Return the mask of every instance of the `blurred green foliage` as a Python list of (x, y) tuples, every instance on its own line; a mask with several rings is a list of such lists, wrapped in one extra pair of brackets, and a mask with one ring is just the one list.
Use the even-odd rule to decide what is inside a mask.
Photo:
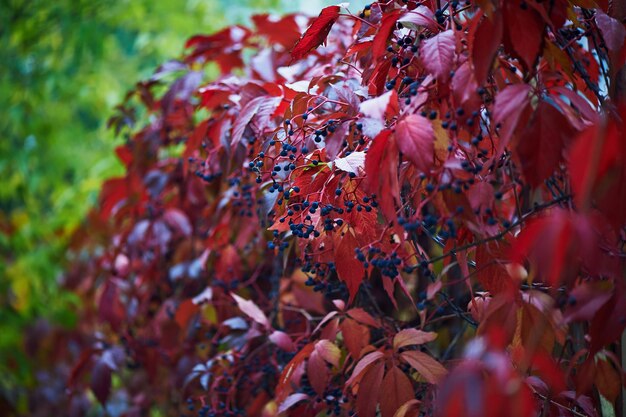
[[(294, 11), (301, 3), (283, 0), (91, 0), (3, 0), (0, 4), (0, 167), (0, 334), (0, 389), (32, 383), (30, 365), (21, 348), (24, 329), (37, 318), (44, 317), (57, 325), (72, 327), (79, 301), (62, 289), (59, 282), (65, 259), (68, 238), (95, 201), (102, 180), (122, 171), (112, 152), (116, 142), (105, 124), (113, 108), (134, 83), (148, 76), (161, 62), (180, 55), (185, 39), (196, 33), (206, 33), (260, 11)], [(333, 2), (308, 0), (307, 12)]]

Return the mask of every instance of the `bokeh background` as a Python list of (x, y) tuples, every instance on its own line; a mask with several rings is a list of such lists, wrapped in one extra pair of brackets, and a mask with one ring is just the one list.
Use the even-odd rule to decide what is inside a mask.
[[(113, 149), (119, 141), (105, 125), (114, 107), (137, 81), (148, 77), (160, 63), (180, 55), (186, 39), (193, 34), (210, 32), (232, 23), (246, 23), (253, 13), (283, 13), (297, 11), (316, 15), (322, 7), (340, 2), (322, 0), (0, 0), (0, 410), (3, 397), (19, 404), (25, 393), (35, 383), (33, 363), (23, 351), (24, 333), (40, 324), (70, 327), (75, 326), (75, 313), (80, 307), (80, 299), (61, 289), (66, 245), (71, 234), (97, 199), (99, 187), (105, 178), (121, 173), (121, 167), (114, 156)], [(350, 10), (357, 13), (367, 2), (350, 1)]]

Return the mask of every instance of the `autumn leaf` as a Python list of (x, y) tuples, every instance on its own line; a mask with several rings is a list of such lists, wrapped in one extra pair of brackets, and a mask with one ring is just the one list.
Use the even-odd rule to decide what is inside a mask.
[(437, 333), (433, 332), (426, 332), (416, 329), (404, 329), (397, 333), (394, 337), (393, 342), (393, 346), (395, 350), (397, 350), (403, 347), (413, 345), (419, 345), (433, 341), (437, 338)]
[(374, 38), (372, 49), (374, 59), (377, 59), (385, 53), (387, 45), (387, 41), (390, 35), (395, 28), (397, 21), (401, 15), (402, 11), (399, 9), (390, 13), (384, 14), (380, 27), (377, 32)]
[(405, 157), (411, 161), (422, 173), (428, 173), (433, 164), (435, 135), (432, 125), (428, 119), (420, 115), (412, 114), (399, 121), (396, 126), (396, 142), (398, 147)]
[(338, 6), (329, 6), (321, 10), (320, 14), (315, 20), (296, 44), (291, 52), (292, 60), (298, 60), (302, 58), (313, 49), (324, 43), (333, 25), (339, 17), (340, 7)]
[(393, 417), (398, 409), (404, 404), (414, 398), (413, 386), (410, 380), (405, 373), (396, 366), (392, 366), (387, 372), (382, 382), (379, 399), (382, 417)]
[(354, 299), (365, 274), (365, 269), (360, 261), (356, 259), (355, 250), (358, 246), (357, 240), (349, 229), (345, 227), (343, 236), (337, 235), (335, 242), (334, 256), (338, 259), (342, 259), (342, 262), (338, 262), (336, 266), (339, 278), (347, 285), (350, 296), (350, 303)]
[(421, 59), (426, 69), (438, 79), (442, 81), (449, 78), (455, 55), (455, 39), (453, 30), (447, 30), (436, 35), (422, 42), (421, 49)]
[(447, 370), (438, 362), (430, 356), (420, 351), (407, 351), (401, 353), (400, 357), (414, 369), (428, 382), (432, 384), (438, 384), (447, 374)]
[(375, 417), (376, 413), (376, 407), (378, 403), (379, 394), (381, 391), (381, 384), (383, 379), (385, 368), (384, 362), (377, 362), (372, 365), (365, 373), (359, 384), (356, 403), (357, 414), (361, 417)]

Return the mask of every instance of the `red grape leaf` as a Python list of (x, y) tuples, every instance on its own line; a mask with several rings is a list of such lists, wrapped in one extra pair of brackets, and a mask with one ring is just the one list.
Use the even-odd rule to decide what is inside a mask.
[(433, 332), (425, 332), (420, 330), (414, 329), (404, 329), (399, 332), (394, 336), (393, 343), (393, 348), (397, 350), (403, 347), (413, 345), (419, 345), (433, 341), (437, 338), (437, 333)]
[(508, 52), (520, 57), (522, 63), (527, 70), (534, 67), (535, 61), (542, 49), (543, 35), (545, 24), (541, 16), (533, 9), (529, 7), (525, 8), (520, 7), (519, 2), (513, 1), (508, 1), (504, 3), (504, 26), (505, 30), (504, 41), (505, 46)]
[(400, 354), (400, 357), (414, 369), (428, 382), (432, 384), (436, 384), (442, 380), (447, 375), (447, 371), (440, 363), (430, 356), (420, 351), (405, 351)]
[(356, 257), (355, 250), (358, 246), (358, 242), (352, 233), (351, 229), (346, 227), (343, 233), (335, 235), (334, 257), (343, 261), (337, 262), (336, 267), (339, 278), (346, 284), (350, 295), (350, 302), (352, 302), (358, 291), (360, 285), (363, 280), (365, 273), (365, 269), (362, 263)]
[(382, 417), (393, 417), (397, 410), (404, 404), (414, 398), (413, 386), (410, 380), (405, 373), (396, 366), (393, 366), (386, 374), (382, 382), (380, 394), (380, 406)]
[(379, 351), (374, 351), (364, 356), (357, 364), (354, 369), (350, 378), (346, 382), (346, 386), (351, 385), (359, 380), (362, 375), (370, 366), (384, 357), (383, 353)]
[(292, 389), (291, 384), (291, 380), (295, 372), (298, 368), (311, 353), (314, 349), (314, 344), (310, 343), (302, 348), (291, 360), (284, 368), (280, 376), (279, 381), (276, 387), (276, 399), (280, 402), (284, 400), (290, 394)]
[(306, 394), (302, 393), (296, 393), (289, 395), (280, 405), (278, 409), (278, 414), (282, 413), (290, 408), (299, 402), (309, 398), (310, 397)]
[(367, 153), (365, 164), (366, 178), (366, 183), (370, 191), (377, 194), (380, 200), (381, 209), (384, 215), (389, 219), (396, 219), (396, 205), (399, 205), (399, 185), (397, 172), (398, 164), (398, 154), (396, 142), (394, 137), (389, 130), (383, 130), (374, 140)]
[(339, 17), (340, 7), (338, 6), (329, 6), (321, 10), (320, 14), (313, 22), (296, 44), (291, 52), (291, 56), (293, 60), (298, 60), (302, 58), (313, 49), (321, 45), (326, 39), (333, 25)]
[(434, 152), (434, 141), (435, 137), (433, 128), (431, 122), (426, 118), (420, 115), (415, 114), (411, 114), (398, 122), (396, 126), (396, 142), (398, 147), (405, 157), (411, 161), (421, 172), (428, 173), (433, 164)]
[(620, 51), (624, 46), (624, 41), (626, 37), (626, 29), (621, 21), (609, 16), (600, 9), (596, 9), (595, 17), (598, 27), (602, 33), (602, 36), (608, 49), (614, 51)]
[(366, 326), (362, 325), (351, 319), (346, 319), (339, 325), (342, 333), (345, 346), (354, 359), (358, 359), (363, 348), (369, 343), (370, 337), (370, 331)]
[(320, 353), (316, 350), (314, 350), (309, 357), (307, 365), (307, 375), (312, 386), (315, 391), (320, 397), (323, 396), (330, 374), (325, 362)]
[(395, 28), (397, 20), (398, 20), (402, 12), (400, 9), (398, 9), (384, 15), (382, 19), (381, 25), (376, 34), (374, 38), (372, 49), (374, 59), (377, 59), (385, 53), (387, 46), (387, 41), (390, 35)]
[(364, 309), (357, 307), (358, 308), (353, 308), (347, 311), (347, 315), (359, 322), (373, 327), (379, 327), (378, 321), (372, 317), (369, 313), (367, 313)]
[(376, 413), (376, 407), (381, 389), (381, 384), (384, 376), (385, 366), (384, 362), (380, 361), (372, 365), (365, 373), (359, 384), (356, 402), (356, 409), (359, 417), (375, 417)]
[(517, 126), (519, 119), (529, 102), (528, 94), (532, 88), (526, 84), (514, 84), (506, 87), (498, 93), (495, 99), (493, 114), (493, 120), (496, 125), (501, 124), (499, 134), (501, 141), (501, 146), (502, 150), (507, 145), (510, 138)]
[(551, 176), (557, 167), (562, 155), (566, 143), (576, 132), (566, 117), (552, 105), (545, 101), (540, 101), (528, 125), (522, 134), (516, 147), (521, 162), (524, 175), (526, 179), (531, 185), (536, 187), (543, 184), (544, 180)]
[(437, 34), (437, 35), (422, 42), (421, 47), (421, 59), (424, 67), (438, 79), (443, 80), (449, 78), (453, 63), (456, 47), (454, 33), (451, 29)]
[(480, 19), (480, 14), (478, 15), (479, 21), (477, 24), (471, 27), (469, 36), (470, 42), (470, 59), (478, 85), (484, 85), (491, 68), (498, 49), (501, 43), (503, 30), (501, 13), (497, 12), (491, 16)]
[(477, 279), (484, 289), (495, 295), (504, 292), (510, 292), (516, 289), (516, 286), (506, 269), (505, 264), (505, 250), (509, 246), (503, 241), (492, 241), (479, 245), (477, 248), (475, 258), (476, 263)]
[(232, 296), (237, 303), (240, 310), (249, 317), (266, 328), (271, 328), (269, 320), (265, 314), (253, 301), (245, 299), (233, 293)]

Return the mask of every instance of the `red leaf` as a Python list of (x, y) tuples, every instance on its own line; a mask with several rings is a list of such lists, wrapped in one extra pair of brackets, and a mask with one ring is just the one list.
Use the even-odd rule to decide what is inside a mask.
[(430, 356), (420, 351), (407, 351), (400, 354), (401, 358), (420, 374), (426, 381), (432, 384), (436, 384), (442, 380), (447, 374), (447, 370), (440, 363)]
[(291, 53), (292, 60), (298, 60), (302, 58), (313, 49), (321, 45), (326, 39), (333, 25), (339, 17), (340, 7), (338, 6), (330, 6), (323, 9), (319, 15), (296, 44)]
[(505, 45), (508, 51), (520, 57), (523, 64), (527, 70), (533, 67), (536, 59), (542, 49), (543, 35), (545, 24), (540, 15), (532, 8), (521, 8), (519, 2), (513, 1), (506, 1), (504, 4), (504, 20), (505, 36), (504, 34)]
[(399, 121), (396, 126), (396, 140), (398, 147), (405, 157), (409, 159), (421, 172), (428, 173), (433, 164), (434, 152), (434, 141), (435, 137), (433, 128), (431, 122), (426, 118), (420, 115), (412, 114)]
[(383, 379), (380, 394), (380, 406), (382, 417), (393, 417), (396, 412), (402, 405), (411, 400), (414, 399), (414, 393), (412, 383), (405, 373), (396, 366), (393, 366), (387, 373)]
[(420, 330), (414, 329), (404, 329), (399, 332), (394, 336), (393, 343), (393, 348), (397, 350), (403, 347), (413, 345), (419, 345), (433, 341), (437, 338), (437, 333), (433, 332), (425, 332)]
[(504, 292), (510, 293), (517, 288), (516, 284), (507, 271), (505, 265), (506, 260), (505, 255), (505, 250), (509, 246), (505, 242), (493, 241), (482, 244), (477, 247), (475, 258), (477, 271), (477, 278), (484, 289), (495, 295)]
[(600, 124), (589, 128), (582, 132), (576, 140), (569, 153), (568, 164), (572, 187), (577, 205), (582, 209), (590, 208), (592, 202), (606, 215), (616, 229), (621, 227), (626, 220), (626, 145), (623, 139), (623, 128), (613, 121), (609, 121), (608, 126), (604, 127)]
[(311, 354), (308, 360), (307, 367), (307, 374), (312, 387), (319, 396), (323, 396), (330, 374), (325, 362), (319, 352), (315, 349)]
[(278, 409), (279, 414), (284, 412), (299, 402), (309, 398), (308, 395), (301, 393), (296, 393), (288, 396), (280, 405)]
[(263, 312), (253, 301), (244, 299), (236, 294), (231, 294), (237, 303), (240, 310), (249, 317), (266, 328), (271, 328), (269, 321), (267, 317)]
[(522, 264), (526, 256), (537, 269), (541, 278), (551, 285), (557, 285), (562, 281), (566, 265), (572, 270), (575, 269), (572, 261), (571, 244), (574, 237), (572, 220), (569, 214), (564, 210), (554, 210), (550, 215), (530, 222), (513, 244), (512, 261)]
[(364, 356), (357, 364), (353, 371), (351, 376), (346, 383), (347, 386), (351, 385), (357, 381), (362, 374), (371, 366), (384, 357), (383, 353), (379, 351), (374, 351)]
[(438, 27), (437, 23), (434, 19), (434, 14), (427, 6), (419, 5), (414, 9), (407, 12), (397, 21), (402, 23), (404, 27), (406, 27), (417, 30), (419, 26), (428, 28), (432, 32), (438, 32), (437, 26)]
[(284, 400), (290, 393), (292, 389), (291, 384), (291, 380), (296, 370), (312, 352), (315, 346), (311, 343), (304, 346), (292, 359), (284, 368), (280, 376), (279, 381), (276, 387), (276, 399), (280, 402)]
[(474, 70), (475, 79), (479, 85), (484, 85), (491, 68), (498, 49), (501, 43), (503, 30), (501, 13), (498, 12), (493, 15), (488, 17), (484, 16), (477, 25), (472, 27), (469, 36), (471, 44), (470, 61)]
[(356, 257), (355, 250), (358, 246), (358, 242), (349, 228), (345, 228), (343, 235), (335, 234), (335, 242), (334, 253), (335, 259), (341, 259), (342, 261), (337, 263), (336, 267), (339, 278), (347, 285), (350, 296), (349, 303), (354, 299), (365, 274), (365, 269), (362, 263)]
[(589, 333), (591, 337), (590, 350), (591, 354), (593, 355), (609, 344), (618, 340), (626, 327), (626, 295), (623, 288), (623, 284), (619, 283), (611, 298), (598, 312), (594, 317), (589, 327)]
[(574, 135), (575, 131), (565, 116), (553, 106), (544, 101), (540, 101), (527, 127), (521, 136), (516, 148), (519, 155), (525, 177), (530, 184), (535, 187), (543, 184), (544, 180), (552, 175), (562, 157), (563, 150), (567, 140)]
[(621, 21), (609, 16), (600, 9), (596, 9), (595, 17), (598, 27), (602, 33), (602, 36), (609, 50), (618, 51), (624, 47), (624, 41), (626, 37), (626, 29)]
[(495, 99), (493, 114), (493, 120), (496, 125), (501, 124), (499, 135), (502, 142), (501, 147), (506, 146), (511, 136), (517, 127), (519, 119), (529, 102), (528, 94), (532, 88), (526, 84), (514, 84), (506, 87), (498, 93)]
[(275, 331), (269, 336), (269, 340), (271, 341), (283, 350), (288, 352), (292, 352), (296, 350), (296, 346), (293, 342), (291, 338), (287, 333), (280, 331)]
[(384, 215), (389, 219), (396, 219), (396, 206), (399, 206), (399, 198), (400, 190), (397, 171), (399, 161), (399, 156), (395, 139), (390, 130), (384, 130), (375, 138), (367, 153), (365, 164), (366, 178), (366, 184), (370, 191), (379, 195), (381, 210)]
[(373, 327), (378, 327), (379, 323), (368, 313), (364, 309), (356, 307), (358, 308), (353, 308), (347, 311), (347, 315), (359, 322)]
[(395, 28), (397, 20), (398, 20), (402, 12), (400, 9), (392, 11), (394, 12), (384, 14), (380, 27), (374, 38), (372, 49), (374, 59), (378, 59), (380, 56), (384, 55), (387, 47), (387, 41), (390, 35)]
[(421, 49), (421, 59), (425, 68), (439, 80), (449, 79), (454, 59), (456, 47), (454, 33), (451, 29), (437, 35), (422, 42)]
[(368, 369), (360, 382), (356, 402), (356, 409), (359, 417), (375, 417), (377, 404), (385, 369), (384, 362), (377, 362), (369, 369)]
[(370, 337), (370, 332), (367, 327), (358, 323), (354, 320), (346, 319), (340, 325), (345, 347), (354, 359), (358, 359), (363, 348), (369, 343)]

